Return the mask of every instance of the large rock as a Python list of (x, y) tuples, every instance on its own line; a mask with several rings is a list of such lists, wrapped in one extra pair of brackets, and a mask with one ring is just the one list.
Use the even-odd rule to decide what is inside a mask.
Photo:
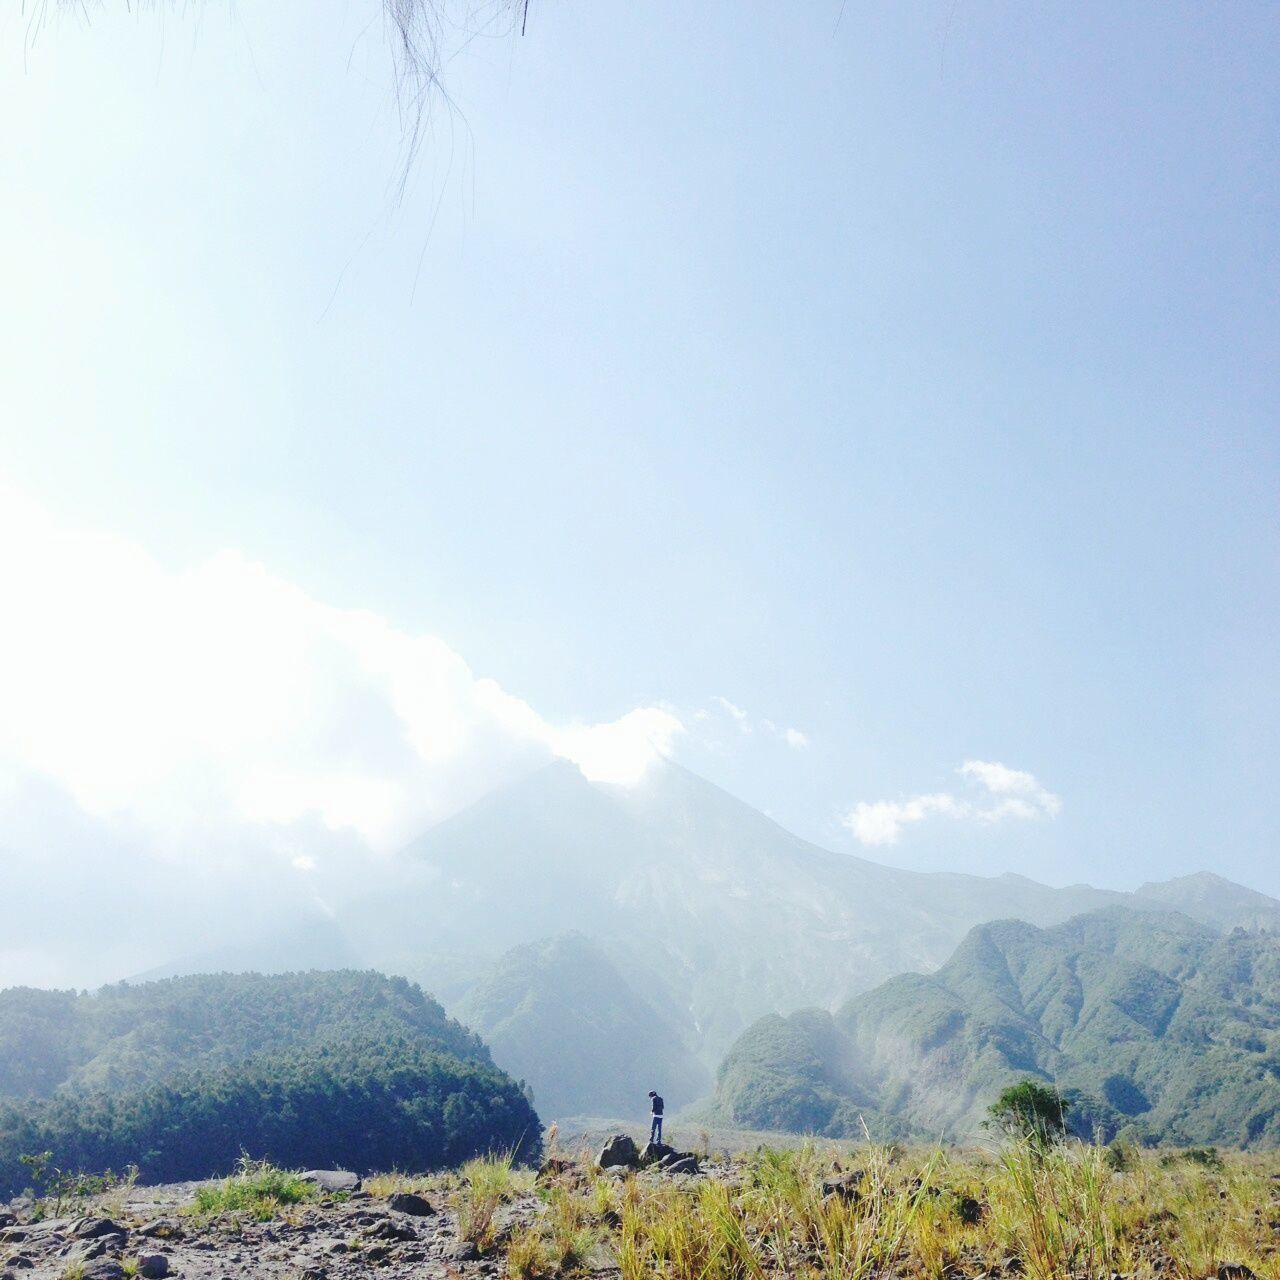
[(358, 1191), (361, 1186), (361, 1178), (356, 1174), (348, 1171), (334, 1170), (311, 1170), (300, 1174), (301, 1179), (323, 1192), (331, 1194)]
[(639, 1153), (639, 1160), (642, 1166), (647, 1167), (653, 1164), (659, 1164), (671, 1156), (676, 1154), (675, 1149), (663, 1143), (650, 1141)]
[(82, 1280), (124, 1280), (125, 1272), (121, 1263), (115, 1259), (107, 1258), (100, 1258), (87, 1264), (83, 1272)]
[(639, 1168), (639, 1152), (633, 1139), (623, 1133), (610, 1137), (603, 1147), (597, 1159), (597, 1164), (601, 1169), (620, 1168)]
[(128, 1230), (107, 1218), (86, 1217), (75, 1221), (71, 1226), (70, 1231), (71, 1235), (78, 1239), (85, 1240), (114, 1235), (126, 1235)]
[(683, 1174), (690, 1175), (699, 1173), (699, 1165), (695, 1156), (691, 1154), (685, 1154), (675, 1160), (661, 1166), (665, 1172), (674, 1175)]
[(137, 1274), (145, 1280), (164, 1280), (169, 1274), (169, 1262), (167, 1256), (163, 1254), (141, 1254), (137, 1260)]
[(425, 1217), (433, 1215), (435, 1211), (432, 1205), (422, 1196), (411, 1192), (401, 1192), (392, 1195), (389, 1199), (388, 1206), (393, 1211), (413, 1216)]

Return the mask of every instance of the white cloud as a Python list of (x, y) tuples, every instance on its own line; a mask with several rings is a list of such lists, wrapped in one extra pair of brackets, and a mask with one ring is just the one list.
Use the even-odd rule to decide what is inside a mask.
[(711, 700), (732, 718), (741, 733), (749, 735), (752, 731), (752, 726), (747, 712), (723, 696), (715, 695)]
[(1061, 798), (1046, 789), (1031, 773), (1009, 768), (1001, 763), (969, 760), (957, 770), (958, 774), (984, 795), (973, 798), (958, 797), (948, 792), (915, 795), (902, 800), (859, 802), (840, 820), (861, 844), (874, 846), (894, 844), (900, 839), (904, 827), (935, 817), (992, 824), (1011, 818), (1024, 819), (1054, 818), (1061, 811)]
[[(757, 726), (747, 711), (727, 698), (716, 694), (710, 701), (730, 718), (741, 735), (751, 735)], [(803, 750), (811, 744), (808, 736), (797, 728), (780, 726), (770, 719), (763, 719), (758, 723), (768, 734), (778, 738), (793, 750)], [(712, 718), (712, 714), (701, 708), (693, 717), (696, 721), (706, 721)]]
[(461, 657), (437, 636), (408, 634), (373, 612), (327, 606), (234, 549), (179, 571), (168, 570), (137, 545), (99, 532), (75, 528), (0, 483), (0, 708), (0, 770), (52, 779), (89, 815), (130, 821), (172, 849), (191, 849), (211, 831), (314, 822), (333, 832), (354, 832), (370, 847), (388, 849), (492, 787), (554, 756), (571, 759), (592, 779), (635, 782), (684, 729), (679, 717), (665, 706), (639, 707), (606, 724), (552, 725), (525, 702), (472, 671)]
[(962, 776), (977, 781), (993, 795), (1003, 797), (1003, 802), (990, 811), (997, 816), (1012, 816), (1027, 817), (1042, 816), (1055, 817), (1061, 808), (1061, 799), (1044, 788), (1031, 773), (1009, 768), (1001, 763), (972, 760), (964, 762), (959, 771)]

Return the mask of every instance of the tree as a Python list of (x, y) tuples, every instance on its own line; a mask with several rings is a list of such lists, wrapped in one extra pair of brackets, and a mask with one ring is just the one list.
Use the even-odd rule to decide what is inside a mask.
[(1066, 1116), (1071, 1104), (1054, 1088), (1030, 1079), (1026, 1079), (1004, 1089), (990, 1108), (988, 1125), (1011, 1137), (1022, 1138), (1041, 1146), (1048, 1146), (1061, 1140), (1066, 1134)]

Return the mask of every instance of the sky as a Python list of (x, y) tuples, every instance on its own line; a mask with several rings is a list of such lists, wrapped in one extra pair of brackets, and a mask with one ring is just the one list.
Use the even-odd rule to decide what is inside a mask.
[(442, 86), (412, 159), (375, 0), (208, 4), (0, 14), (0, 599), (0, 846), (34, 877), (142, 854), (166, 868), (261, 867), (293, 875), (332, 850), (380, 855), (488, 788), (558, 755), (616, 782), (665, 753), (826, 847), (914, 868), (1021, 874), (1121, 888), (1206, 868), (1278, 895), (1280, 343), (1277, 320), (1280, 11), (1274, 5), (937, 3), (611, 6), (532, 0), (527, 34), (454, 8)]

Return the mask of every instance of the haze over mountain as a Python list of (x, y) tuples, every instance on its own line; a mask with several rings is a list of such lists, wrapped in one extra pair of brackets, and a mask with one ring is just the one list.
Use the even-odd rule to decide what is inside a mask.
[(624, 1116), (636, 1110), (649, 1089), (658, 1085), (672, 1108), (694, 1101), (710, 1089), (713, 1077), (691, 1050), (680, 1031), (652, 1000), (654, 993), (643, 986), (633, 989), (602, 948), (576, 932), (518, 947), (505, 954), (454, 1009), (455, 1016), (481, 1034), (500, 1063), (532, 1088), (535, 1105), (547, 1116), (583, 1115)]
[(633, 788), (588, 783), (573, 765), (557, 763), (485, 798), (432, 829), (405, 850), (394, 900), (366, 904), (373, 915), (343, 914), (349, 937), (371, 936), (375, 919), (389, 950), (373, 957), (381, 965), (408, 958), (402, 944), (429, 923), (433, 948), (486, 953), (573, 929), (603, 945), (621, 969), (687, 1031), (710, 1063), (742, 1027), (764, 1012), (816, 1004), (828, 1007), (897, 973), (937, 967), (973, 924), (1005, 916), (1045, 925), (1105, 904), (1184, 905), (1190, 913), (1251, 923), (1263, 917), (1280, 924), (1280, 904), (1227, 883), (1198, 877), (1129, 894), (1084, 885), (1054, 888), (1011, 873), (997, 878), (909, 871), (829, 851), (796, 837), (763, 814), (679, 766), (664, 761)]
[(964, 1137), (975, 1134), (1000, 1088), (1031, 1075), (1078, 1094), (1075, 1124), (1086, 1137), (1099, 1125), (1106, 1133), (1184, 1144), (1280, 1145), (1280, 934), (1236, 929), (1224, 934), (1179, 914), (1107, 908), (1044, 930), (1016, 920), (976, 926), (935, 974), (903, 974), (846, 1002), (834, 1016), (821, 1009), (765, 1018), (744, 1033), (722, 1064), (717, 1089), (718, 1115), (738, 1125), (857, 1136), (864, 1114), (872, 1123), (912, 1132)]

